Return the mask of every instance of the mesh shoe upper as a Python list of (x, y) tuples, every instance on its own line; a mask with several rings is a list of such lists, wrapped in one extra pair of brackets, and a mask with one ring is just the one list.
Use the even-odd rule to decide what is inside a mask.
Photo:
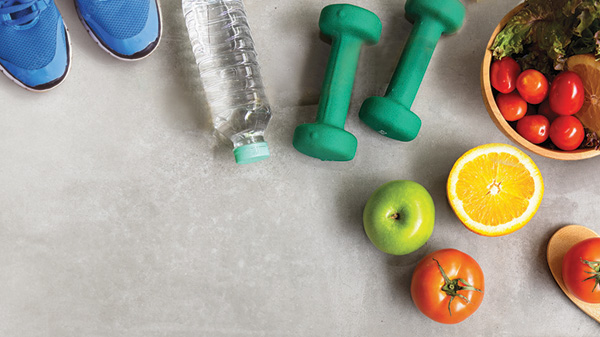
[(70, 58), (68, 36), (63, 20), (53, 0), (0, 0), (0, 65), (14, 81), (31, 90), (47, 90), (59, 84), (67, 74), (70, 64)]
[(160, 36), (160, 20), (158, 6), (156, 0), (76, 0), (77, 8), (81, 18), (89, 29), (91, 34), (110, 52), (119, 57), (128, 57), (151, 47), (155, 46)]
[[(30, 70), (35, 69), (39, 69), (49, 64), (54, 57), (57, 41), (56, 37), (57, 25), (61, 23), (62, 19), (58, 11), (55, 6), (51, 6), (41, 11), (35, 21), (21, 25), (12, 25), (6, 21), (7, 16), (12, 19), (16, 19), (30, 11), (26, 9), (15, 13), (2, 15), (6, 20), (0, 20), (0, 58), (6, 60), (19, 67)], [(0, 8), (8, 8), (3, 6), (3, 1), (0, 0)], [(5, 6), (11, 1), (4, 1)], [(32, 3), (36, 1), (28, 1)]]
[(108, 34), (117, 39), (127, 39), (135, 36), (141, 32), (145, 25), (148, 18), (149, 0), (78, 0), (78, 4), (83, 15), (85, 20), (92, 19)]

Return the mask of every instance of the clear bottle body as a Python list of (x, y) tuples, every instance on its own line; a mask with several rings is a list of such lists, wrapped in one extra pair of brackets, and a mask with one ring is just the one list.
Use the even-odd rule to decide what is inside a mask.
[(215, 129), (224, 136), (232, 141), (234, 149), (251, 144), (264, 142), (264, 134), (271, 116), (270, 108), (265, 94), (254, 45), (243, 4), (241, 0), (181, 0), (185, 20), (206, 98), (210, 107)]

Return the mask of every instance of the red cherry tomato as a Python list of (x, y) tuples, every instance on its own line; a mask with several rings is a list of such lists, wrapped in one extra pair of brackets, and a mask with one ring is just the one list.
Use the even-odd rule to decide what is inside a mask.
[(572, 115), (578, 112), (584, 104), (584, 88), (581, 78), (575, 73), (571, 71), (564, 71), (555, 77), (550, 87), (549, 100), (550, 108), (559, 115)]
[(509, 93), (513, 91), (516, 87), (516, 82), (519, 75), (521, 71), (519, 64), (513, 59), (509, 57), (505, 57), (501, 59), (493, 62), (490, 69), (490, 79), (492, 87), (502, 93)]
[(556, 118), (560, 116), (556, 113), (550, 108), (549, 100), (545, 100), (539, 105), (538, 110), (538, 114), (543, 115), (548, 119), (551, 124)]
[(560, 116), (554, 120), (550, 126), (549, 136), (552, 142), (559, 148), (566, 151), (574, 150), (582, 143), (585, 133), (582, 123), (574, 116)]
[(568, 250), (563, 259), (562, 264), (562, 273), (563, 279), (568, 290), (576, 297), (584, 302), (593, 303), (600, 303), (600, 238), (591, 238), (582, 241), (576, 244)]
[(429, 318), (440, 323), (453, 324), (463, 321), (477, 310), (483, 299), (484, 293), (484, 275), (478, 263), (470, 256), (455, 249), (442, 249), (429, 254), (420, 261), (413, 272), (411, 284), (411, 296), (418, 309)]
[(540, 72), (534, 69), (529, 69), (522, 72), (517, 79), (517, 83), (516, 86), (519, 93), (528, 103), (534, 104), (538, 104), (542, 102), (546, 97), (548, 93), (549, 87), (548, 82), (545, 76)]
[(507, 94), (499, 93), (496, 98), (496, 102), (499, 109), (504, 118), (508, 121), (515, 121), (521, 119), (527, 113), (528, 107), (527, 102), (515, 91)]
[(541, 115), (527, 115), (518, 121), (516, 127), (517, 132), (523, 137), (532, 143), (537, 144), (542, 143), (548, 139), (550, 124), (548, 120), (545, 116)]

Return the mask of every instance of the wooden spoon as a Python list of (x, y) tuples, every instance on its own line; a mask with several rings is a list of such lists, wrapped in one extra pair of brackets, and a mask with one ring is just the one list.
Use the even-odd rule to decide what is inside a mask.
[(575, 244), (583, 240), (594, 237), (600, 236), (592, 230), (583, 226), (575, 225), (568, 225), (556, 231), (548, 242), (547, 251), (547, 260), (552, 274), (559, 286), (568, 297), (583, 311), (600, 323), (600, 304), (595, 304), (587, 303), (578, 299), (568, 291), (562, 277), (562, 260), (567, 251)]

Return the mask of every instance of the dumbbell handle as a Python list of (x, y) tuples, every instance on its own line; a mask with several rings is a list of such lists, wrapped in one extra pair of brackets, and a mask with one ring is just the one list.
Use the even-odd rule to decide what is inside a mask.
[(321, 91), (317, 115), (316, 122), (330, 125), (342, 128), (344, 127), (349, 107), (352, 90), (359, 58), (362, 41), (355, 37), (342, 35), (344, 36), (333, 37), (331, 50), (327, 67)]
[(439, 22), (425, 17), (415, 22), (400, 58), (399, 62), (390, 82), (385, 96), (396, 101), (409, 109), (413, 103), (432, 56), (437, 43), (442, 35), (444, 28)]

